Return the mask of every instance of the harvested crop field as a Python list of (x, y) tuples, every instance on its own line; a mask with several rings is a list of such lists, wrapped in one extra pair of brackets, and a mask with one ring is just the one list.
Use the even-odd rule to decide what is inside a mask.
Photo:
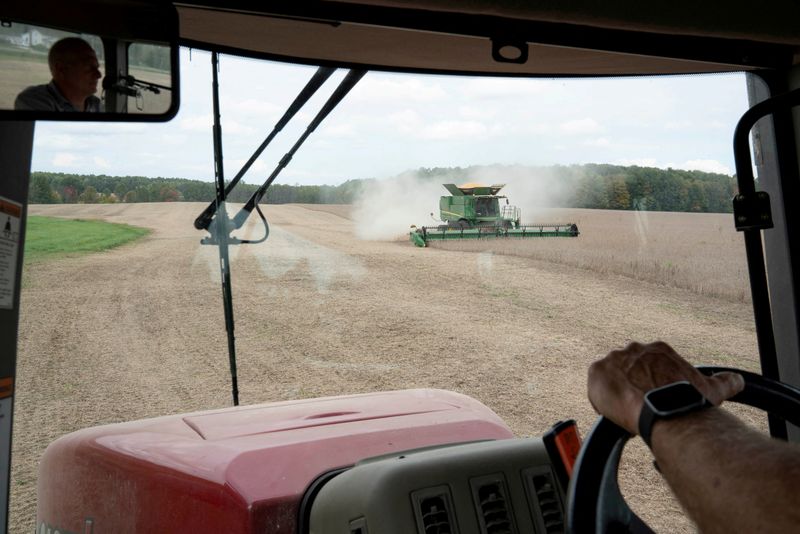
[[(231, 250), (241, 404), (414, 387), (444, 388), (471, 395), (494, 409), (519, 436), (540, 435), (559, 419), (574, 418), (585, 435), (596, 417), (585, 398), (585, 372), (592, 361), (631, 340), (664, 339), (695, 362), (758, 369), (753, 319), (744, 290), (736, 282), (744, 257), (729, 215), (653, 214), (648, 223), (637, 222), (635, 213), (580, 210), (547, 213), (555, 219), (579, 217), (580, 238), (461, 244), (420, 250), (406, 240), (364, 241), (356, 240), (348, 206), (269, 205), (264, 208), (272, 231), (266, 243)], [(30, 532), (34, 527), (37, 463), (47, 444), (65, 433), (89, 426), (230, 405), (228, 362), (216, 249), (201, 245), (191, 222), (203, 207), (199, 203), (31, 206), (31, 214), (73, 218), (94, 218), (152, 229), (142, 240), (106, 252), (31, 265), (24, 273), (12, 470), (12, 532)], [(661, 531), (693, 531), (654, 470), (645, 447), (634, 441), (625, 451), (623, 487), (635, 510)], [(729, 288), (709, 290), (703, 278), (734, 280)], [(656, 265), (676, 275), (662, 284), (652, 282), (665, 274)], [(253, 223), (247, 236), (258, 239), (264, 229)], [(762, 417), (745, 412), (746, 419), (763, 426)], [(656, 255), (675, 243), (680, 252)], [(649, 224), (645, 233), (637, 234), (636, 225)], [(692, 276), (690, 285), (674, 282)]]

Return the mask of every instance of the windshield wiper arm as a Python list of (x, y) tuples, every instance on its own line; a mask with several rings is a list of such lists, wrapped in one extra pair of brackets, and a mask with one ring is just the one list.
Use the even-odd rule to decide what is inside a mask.
[[(333, 73), (337, 69), (328, 67), (320, 67), (295, 99), (267, 137), (235, 176), (225, 188), (225, 198), (229, 194), (247, 171), (275, 137), (291, 119), (315, 93)], [(194, 223), (195, 228), (199, 230), (207, 230), (217, 209), (217, 201), (215, 198), (196, 219)]]
[(349, 92), (367, 72), (362, 70), (350, 70), (343, 80), (332, 94), (295, 144), (284, 156), (272, 173), (265, 182), (250, 198), (245, 205), (233, 219), (233, 229), (241, 228), (247, 218), (262, 198), (269, 187), (278, 175), (290, 162), (294, 154), (308, 137)]

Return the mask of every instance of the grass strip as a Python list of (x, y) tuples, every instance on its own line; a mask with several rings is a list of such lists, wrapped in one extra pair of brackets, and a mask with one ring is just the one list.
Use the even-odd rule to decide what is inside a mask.
[(66, 219), (38, 216), (29, 216), (27, 220), (24, 261), (28, 264), (69, 256), (76, 256), (111, 249), (140, 238), (150, 233), (150, 230), (124, 224), (110, 223), (96, 220)]

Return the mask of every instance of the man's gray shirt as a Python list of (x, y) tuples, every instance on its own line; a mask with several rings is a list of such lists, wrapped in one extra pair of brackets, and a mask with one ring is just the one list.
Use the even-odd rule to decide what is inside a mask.
[(16, 98), (14, 106), (16, 110), (53, 111), (76, 112), (76, 111), (95, 112), (101, 111), (101, 100), (97, 97), (93, 95), (87, 98), (85, 104), (86, 109), (82, 110), (76, 109), (60, 92), (52, 80), (49, 84), (43, 85), (31, 86), (22, 91)]

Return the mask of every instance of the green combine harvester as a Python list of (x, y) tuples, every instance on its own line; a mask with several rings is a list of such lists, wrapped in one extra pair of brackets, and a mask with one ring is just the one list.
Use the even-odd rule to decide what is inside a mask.
[[(416, 246), (425, 247), (431, 241), (496, 238), (570, 237), (579, 236), (577, 225), (573, 223), (557, 224), (521, 224), (521, 210), (517, 207), (509, 205), (506, 197), (497, 194), (505, 184), (486, 186), (475, 184), (466, 184), (459, 186), (452, 184), (443, 184), (451, 195), (440, 197), (440, 219), (443, 224), (429, 227), (411, 227), (410, 239)], [(505, 205), (501, 205), (500, 199), (506, 199)]]

